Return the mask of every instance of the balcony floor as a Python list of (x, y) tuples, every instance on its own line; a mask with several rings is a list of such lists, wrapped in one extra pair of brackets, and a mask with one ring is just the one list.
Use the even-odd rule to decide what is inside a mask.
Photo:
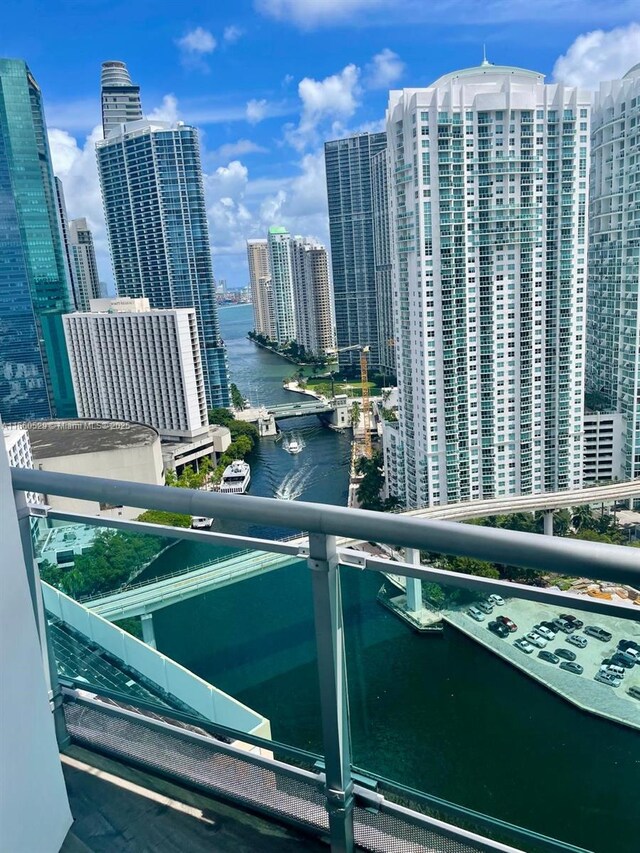
[(302, 850), (326, 853), (328, 848), (321, 842), (278, 824), (209, 798), (72, 745), (63, 757), (63, 769), (75, 821), (60, 853), (174, 853), (210, 853), (214, 851), (291, 853)]

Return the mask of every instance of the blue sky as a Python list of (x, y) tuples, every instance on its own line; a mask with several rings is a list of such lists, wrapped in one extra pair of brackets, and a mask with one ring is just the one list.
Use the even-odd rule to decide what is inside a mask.
[(356, 130), (381, 128), (389, 88), (425, 86), (447, 71), (479, 63), (484, 42), (490, 61), (533, 68), (555, 79), (594, 88), (599, 80), (619, 76), (640, 58), (640, 16), (636, 0), (366, 0), (238, 0), (234, 3), (100, 0), (3, 0), (0, 33), (0, 55), (26, 59), (43, 91), (54, 164), (64, 183), (70, 216), (88, 216), (95, 233), (101, 277), (112, 280), (92, 146), (98, 137), (100, 63), (107, 58), (126, 61), (134, 81), (141, 85), (145, 113), (194, 123), (201, 129), (205, 178), (215, 272), (233, 287), (246, 284), (247, 272), (244, 244), (247, 237), (264, 236), (270, 224), (284, 224), (292, 231), (328, 241), (322, 153), (322, 141)]

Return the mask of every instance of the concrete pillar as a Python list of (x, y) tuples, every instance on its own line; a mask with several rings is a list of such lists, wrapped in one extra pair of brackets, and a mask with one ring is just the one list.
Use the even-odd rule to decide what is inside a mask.
[(554, 531), (553, 524), (554, 512), (553, 510), (549, 510), (544, 512), (544, 535), (554, 536)]
[(141, 615), (142, 633), (144, 642), (152, 648), (157, 649), (153, 622), (153, 614), (151, 613)]
[[(407, 608), (410, 612), (416, 613), (422, 609), (422, 581), (418, 579), (406, 577), (406, 586)], [(405, 562), (412, 565), (420, 565), (420, 557), (419, 550), (408, 548), (405, 554)]]

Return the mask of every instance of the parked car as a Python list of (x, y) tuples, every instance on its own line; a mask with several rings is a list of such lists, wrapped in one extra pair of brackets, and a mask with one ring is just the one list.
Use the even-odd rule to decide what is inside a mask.
[(542, 637), (541, 635), (534, 631), (530, 631), (526, 636), (526, 640), (532, 644), (540, 648), (544, 648), (547, 644), (547, 640)]
[(516, 623), (511, 620), (510, 618), (505, 615), (500, 615), (496, 617), (498, 621), (504, 624), (508, 628), (511, 633), (517, 631), (517, 627)]
[(640, 687), (634, 686), (633, 686), (629, 688), (627, 692), (633, 697), (640, 700)]
[(600, 668), (600, 672), (604, 672), (617, 678), (623, 680), (625, 673), (625, 671), (622, 667), (610, 664), (603, 664)]
[(576, 654), (570, 650), (563, 648), (555, 648), (555, 654), (560, 657), (567, 661), (572, 662), (576, 660)]
[(575, 630), (573, 625), (565, 620), (560, 618), (553, 620), (553, 623), (557, 630), (567, 634), (571, 634)]
[(604, 642), (609, 642), (612, 638), (612, 634), (604, 629), (600, 627), (596, 626), (586, 626), (584, 629), (584, 634), (591, 636), (600, 640)]
[(488, 624), (488, 629), (501, 638), (508, 636), (509, 630), (506, 625), (495, 620)]
[(555, 639), (555, 634), (543, 625), (539, 624), (534, 626), (534, 631), (541, 635), (545, 639), (548, 641)]
[(520, 638), (514, 642), (514, 646), (525, 653), (530, 655), (534, 651), (534, 647), (528, 642), (524, 638)]
[(571, 614), (561, 614), (560, 618), (563, 619), (573, 625), (573, 627), (577, 630), (583, 627), (584, 622), (579, 619)]
[(542, 650), (538, 652), (538, 658), (543, 660), (552, 664), (557, 664), (559, 661), (559, 657), (548, 651)]
[(615, 652), (608, 660), (604, 661), (605, 663), (623, 667), (625, 669), (633, 669), (634, 663), (625, 653)]
[(622, 651), (627, 651), (630, 649), (635, 650), (640, 655), (640, 643), (631, 640), (623, 639), (618, 642), (618, 648)]
[(587, 646), (587, 639), (580, 635), (573, 635), (573, 634), (566, 637), (566, 642), (567, 642), (579, 648), (583, 648)]
[(560, 663), (560, 669), (579, 675), (583, 673), (583, 667), (579, 664), (572, 661), (564, 661)]
[(486, 614), (491, 614), (493, 611), (493, 606), (487, 601), (478, 601), (476, 607)]
[(636, 653), (635, 649), (630, 647), (623, 651), (619, 649), (614, 653), (628, 664), (629, 668), (633, 667), (636, 663), (640, 663), (640, 654)]
[(499, 595), (495, 593), (488, 596), (488, 601), (493, 605), (504, 606), (504, 599)]
[(555, 634), (558, 632), (558, 627), (551, 621), (543, 621), (539, 624), (546, 628)]
[(598, 671), (595, 676), (595, 680), (601, 683), (606, 684), (613, 687), (619, 687), (621, 680), (606, 672)]
[(476, 621), (481, 622), (485, 620), (485, 615), (477, 608), (472, 606), (466, 611), (468, 615)]

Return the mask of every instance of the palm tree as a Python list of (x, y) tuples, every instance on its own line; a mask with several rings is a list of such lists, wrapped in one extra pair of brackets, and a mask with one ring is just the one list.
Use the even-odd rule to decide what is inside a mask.
[(588, 505), (582, 505), (571, 508), (572, 516), (571, 522), (576, 531), (591, 529), (593, 529), (593, 518), (590, 506)]

